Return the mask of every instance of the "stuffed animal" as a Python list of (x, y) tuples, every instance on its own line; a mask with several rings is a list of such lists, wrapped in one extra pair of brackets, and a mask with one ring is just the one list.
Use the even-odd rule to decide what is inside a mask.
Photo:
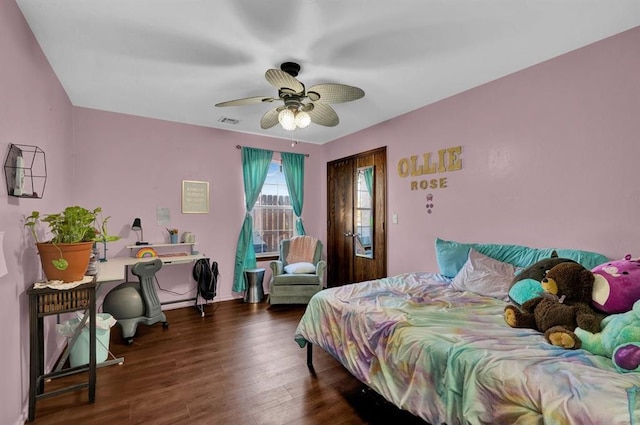
[(518, 273), (516, 275), (511, 283), (508, 294), (510, 301), (520, 307), (525, 302), (541, 295), (544, 291), (541, 285), (541, 281), (546, 276), (546, 272), (558, 264), (565, 262), (575, 262), (571, 259), (558, 257), (557, 252), (554, 250), (549, 258), (543, 259), (527, 267)]
[(570, 349), (580, 348), (580, 340), (572, 332), (579, 326), (594, 333), (599, 332), (601, 318), (591, 306), (591, 295), (593, 287), (594, 277), (590, 270), (575, 262), (562, 262), (549, 270), (541, 282), (545, 294), (525, 302), (520, 309), (512, 305), (506, 306), (504, 312), (505, 320), (509, 326), (517, 328), (530, 328), (545, 333), (545, 337), (551, 344)]
[(611, 314), (627, 312), (633, 308), (635, 302), (640, 299), (640, 259), (632, 259), (630, 255), (626, 255), (624, 259), (608, 262), (600, 265), (592, 269), (595, 279), (592, 297), (593, 301), (592, 305), (597, 309), (603, 312)]
[(623, 372), (640, 371), (640, 301), (636, 301), (631, 310), (623, 313), (609, 315), (602, 320), (602, 330), (598, 333), (592, 333), (579, 327), (575, 329), (575, 334), (582, 342), (582, 348), (592, 353), (609, 357), (611, 358), (617, 370)]

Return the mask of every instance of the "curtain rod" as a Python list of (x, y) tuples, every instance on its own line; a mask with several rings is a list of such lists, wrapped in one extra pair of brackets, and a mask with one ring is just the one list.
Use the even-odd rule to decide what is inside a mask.
[[(282, 153), (296, 153), (294, 152), (289, 152), (277, 151), (275, 152)], [(243, 147), (240, 145), (236, 145), (237, 150), (238, 149), (240, 149)], [(308, 157), (311, 155), (307, 154), (302, 154), (306, 157)], [(259, 149), (261, 149), (260, 147)]]

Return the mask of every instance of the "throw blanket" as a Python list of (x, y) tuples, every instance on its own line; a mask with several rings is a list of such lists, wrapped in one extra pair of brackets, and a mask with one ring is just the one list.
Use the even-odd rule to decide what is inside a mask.
[(324, 289), (311, 298), (293, 337), (301, 347), (308, 341), (323, 348), (360, 380), (392, 403), (432, 424), (559, 425), (640, 425), (640, 373), (618, 373), (609, 357), (595, 355), (583, 350), (567, 350), (548, 344), (541, 333), (531, 329), (511, 328), (504, 323), (504, 301), (466, 291), (457, 291), (440, 275), (429, 273), (409, 273), (381, 279)]
[(287, 264), (292, 264), (302, 262), (307, 262), (312, 263), (318, 240), (313, 236), (303, 236), (295, 237), (290, 239), (289, 251), (286, 260)]

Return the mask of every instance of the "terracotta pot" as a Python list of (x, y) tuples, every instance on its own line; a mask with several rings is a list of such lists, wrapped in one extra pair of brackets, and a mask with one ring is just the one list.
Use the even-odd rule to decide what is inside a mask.
[[(89, 263), (93, 242), (81, 242), (79, 243), (64, 243), (60, 244), (42, 243), (36, 243), (39, 253), (43, 269), (48, 280), (60, 280), (64, 282), (72, 282), (82, 280), (87, 269)], [(69, 264), (65, 270), (60, 270), (54, 266), (53, 260), (58, 260), (62, 257)]]

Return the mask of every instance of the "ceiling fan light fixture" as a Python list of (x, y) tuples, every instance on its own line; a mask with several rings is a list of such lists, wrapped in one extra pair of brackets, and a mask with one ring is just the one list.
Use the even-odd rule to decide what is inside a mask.
[(282, 127), (286, 130), (290, 131), (295, 130), (296, 126), (295, 113), (291, 110), (286, 108), (279, 112), (278, 116), (278, 120)]
[(311, 118), (309, 114), (307, 112), (300, 110), (295, 115), (295, 123), (297, 127), (302, 128), (306, 128), (311, 122)]
[(311, 123), (327, 127), (335, 127), (340, 121), (336, 112), (330, 104), (348, 102), (360, 99), (365, 95), (364, 91), (357, 87), (335, 83), (327, 83), (315, 84), (307, 90), (304, 84), (296, 79), (300, 69), (300, 64), (286, 62), (281, 65), (281, 69), (268, 69), (265, 73), (265, 78), (269, 84), (278, 90), (278, 97), (258, 96), (250, 97), (217, 103), (216, 107), (229, 106), (238, 106), (279, 101), (285, 104), (271, 109), (264, 113), (260, 121), (260, 128), (264, 130), (274, 127), (279, 123), (284, 130), (292, 131), (308, 127)]

